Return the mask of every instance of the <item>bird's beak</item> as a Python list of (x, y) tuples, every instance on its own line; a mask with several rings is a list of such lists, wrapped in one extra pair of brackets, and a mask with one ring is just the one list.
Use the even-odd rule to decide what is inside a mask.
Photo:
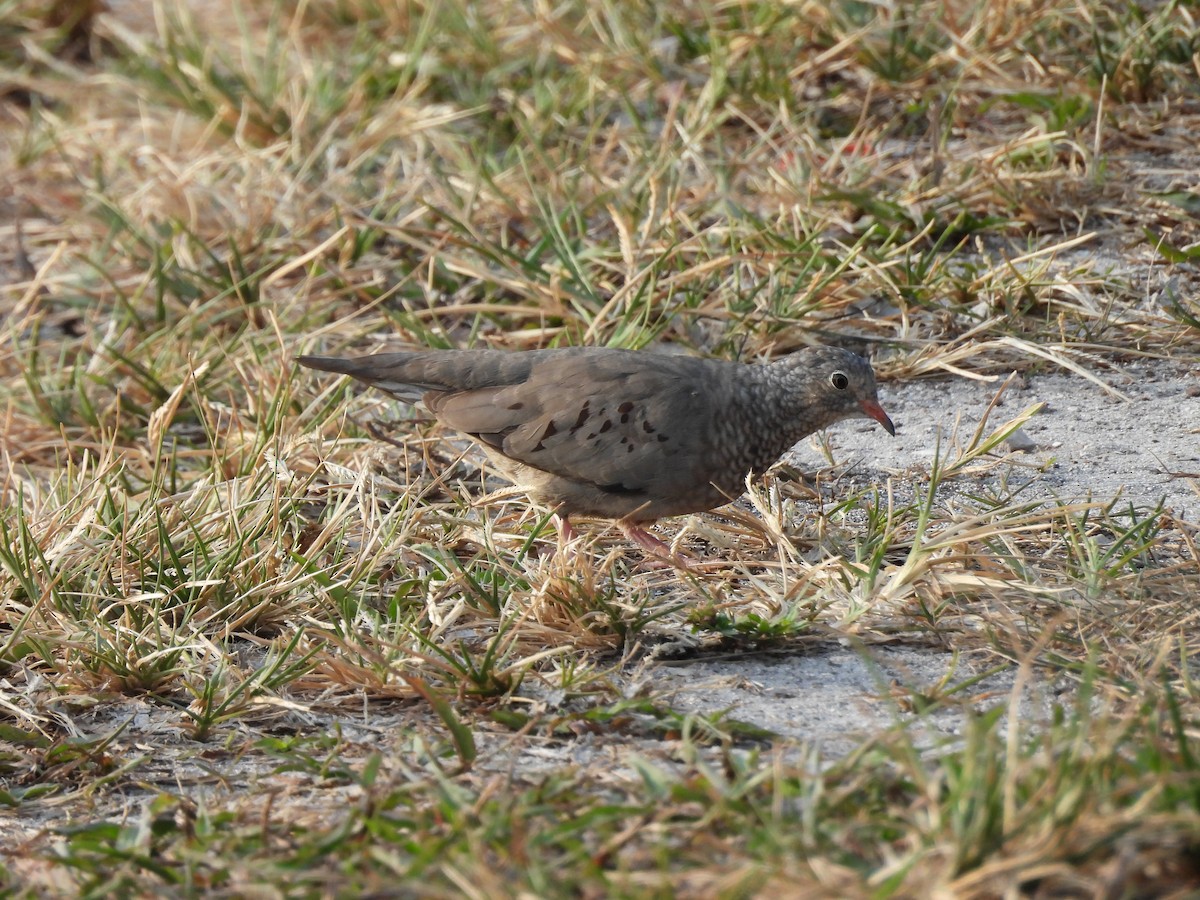
[(860, 406), (865, 414), (871, 418), (879, 422), (887, 431), (890, 435), (895, 436), (895, 428), (891, 420), (878, 402), (874, 400), (861, 400)]

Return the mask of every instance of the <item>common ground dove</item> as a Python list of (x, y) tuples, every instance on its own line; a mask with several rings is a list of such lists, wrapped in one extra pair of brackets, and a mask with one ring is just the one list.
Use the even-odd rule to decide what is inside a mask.
[(400, 352), (355, 358), (299, 357), (305, 367), (349, 375), (413, 404), (423, 404), (440, 422), (477, 440), (500, 471), (537, 501), (554, 510), (562, 537), (571, 536), (570, 515), (611, 517), (629, 538), (650, 552), (670, 557), (668, 547), (641, 527), (660, 518), (707, 510), (727, 503), (743, 493), (747, 473), (764, 471), (800, 439), (845, 418), (864, 416), (877, 420), (892, 435), (895, 428), (879, 403), (869, 362), (848, 351), (824, 347), (801, 350), (766, 366), (648, 352), (598, 348), (570, 348), (520, 352), (488, 350)]

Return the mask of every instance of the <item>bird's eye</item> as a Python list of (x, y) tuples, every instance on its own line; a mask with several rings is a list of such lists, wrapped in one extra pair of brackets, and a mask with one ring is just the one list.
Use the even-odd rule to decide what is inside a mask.
[(844, 390), (848, 385), (849, 381), (847, 376), (841, 372), (836, 372), (831, 375), (830, 382), (835, 389)]

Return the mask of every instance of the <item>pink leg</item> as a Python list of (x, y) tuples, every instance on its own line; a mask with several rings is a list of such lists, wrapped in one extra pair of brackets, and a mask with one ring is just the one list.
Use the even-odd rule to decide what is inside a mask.
[(561, 542), (565, 544), (575, 539), (577, 533), (571, 525), (568, 516), (555, 513), (552, 517)]
[(626, 537), (651, 555), (666, 561), (681, 569), (690, 571), (692, 568), (683, 556), (672, 552), (668, 545), (645, 530), (635, 523), (621, 520), (616, 523)]
[(578, 534), (571, 525), (567, 515), (556, 513), (551, 517), (558, 533), (558, 544), (556, 553), (564, 555), (566, 559), (574, 560), (576, 556), (577, 548), (574, 543)]

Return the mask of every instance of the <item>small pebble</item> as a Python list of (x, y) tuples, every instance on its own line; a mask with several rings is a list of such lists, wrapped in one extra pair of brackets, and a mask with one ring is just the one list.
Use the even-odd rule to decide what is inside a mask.
[(1006, 444), (1011, 451), (1018, 452), (1031, 452), (1039, 448), (1036, 441), (1030, 437), (1024, 429), (1019, 429), (1007, 438)]

